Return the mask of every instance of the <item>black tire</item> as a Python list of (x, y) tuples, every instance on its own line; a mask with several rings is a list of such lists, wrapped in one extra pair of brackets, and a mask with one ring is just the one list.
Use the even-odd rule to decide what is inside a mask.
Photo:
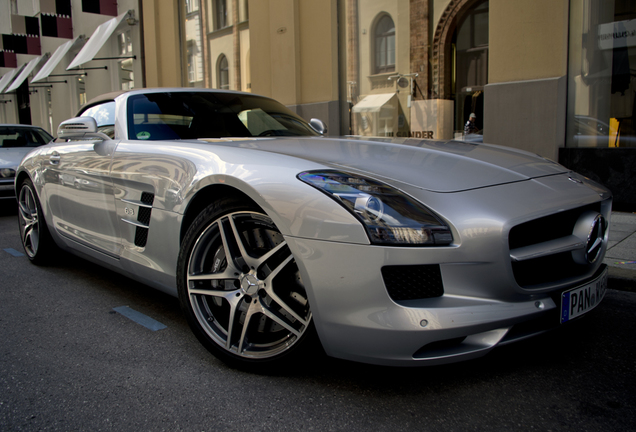
[(18, 190), (18, 217), (21, 239), (24, 250), (27, 256), (33, 264), (42, 265), (51, 263), (54, 257), (57, 248), (51, 236), (42, 212), (41, 205), (39, 201), (33, 184), (30, 179), (25, 179), (21, 184)]
[(189, 228), (182, 244), (178, 260), (177, 277), (180, 302), (192, 330), (204, 346), (218, 358), (233, 367), (258, 372), (267, 372), (294, 365), (295, 360), (309, 355), (319, 346), (306, 293), (295, 261), (283, 237), (270, 218), (258, 207), (233, 199), (223, 199), (205, 208)]

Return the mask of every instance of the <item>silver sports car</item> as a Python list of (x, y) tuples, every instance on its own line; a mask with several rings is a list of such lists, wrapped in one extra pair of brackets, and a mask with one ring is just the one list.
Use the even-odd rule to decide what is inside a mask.
[(315, 118), (309, 124), (276, 101), (248, 93), (187, 89), (143, 89), (104, 97), (87, 105), (77, 117), (61, 123), (56, 141), (31, 151), (18, 169), (16, 180), (21, 236), (27, 256), (36, 264), (45, 263), (59, 247), (178, 297), (194, 334), (212, 353), (232, 365), (245, 368), (277, 367), (310, 355), (320, 346), (330, 356), (368, 363), (409, 366), (445, 363), (479, 357), (496, 347), (566, 324), (593, 309), (604, 297), (608, 274), (602, 262), (607, 245), (611, 195), (606, 189), (547, 159), (509, 148), (458, 141), (400, 140), (325, 137), (326, 125)]

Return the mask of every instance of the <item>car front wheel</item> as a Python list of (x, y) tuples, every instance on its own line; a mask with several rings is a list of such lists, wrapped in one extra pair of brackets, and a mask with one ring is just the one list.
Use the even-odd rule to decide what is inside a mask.
[(308, 339), (316, 339), (308, 298), (294, 258), (282, 235), (271, 219), (257, 207), (229, 199), (210, 205), (200, 214), (189, 229), (183, 242), (179, 257), (178, 272), (179, 297), (191, 328), (202, 343), (215, 355), (232, 366), (250, 369), (288, 364), (289, 360), (306, 353), (306, 346), (312, 344)]

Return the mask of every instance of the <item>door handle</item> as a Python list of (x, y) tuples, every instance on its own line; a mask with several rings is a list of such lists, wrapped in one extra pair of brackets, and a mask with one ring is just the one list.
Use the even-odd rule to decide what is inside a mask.
[(61, 158), (58, 152), (53, 152), (50, 157), (50, 162), (52, 165), (56, 165), (59, 164)]

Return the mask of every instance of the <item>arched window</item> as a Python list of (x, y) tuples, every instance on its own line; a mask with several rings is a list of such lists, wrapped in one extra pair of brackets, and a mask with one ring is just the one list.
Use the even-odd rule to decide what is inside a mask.
[(374, 73), (377, 74), (391, 72), (395, 72), (395, 59), (396, 55), (395, 50), (395, 26), (393, 21), (389, 15), (385, 15), (377, 22), (374, 33)]
[(217, 88), (222, 89), (229, 89), (229, 68), (228, 61), (225, 55), (221, 55), (218, 61), (217, 74)]

